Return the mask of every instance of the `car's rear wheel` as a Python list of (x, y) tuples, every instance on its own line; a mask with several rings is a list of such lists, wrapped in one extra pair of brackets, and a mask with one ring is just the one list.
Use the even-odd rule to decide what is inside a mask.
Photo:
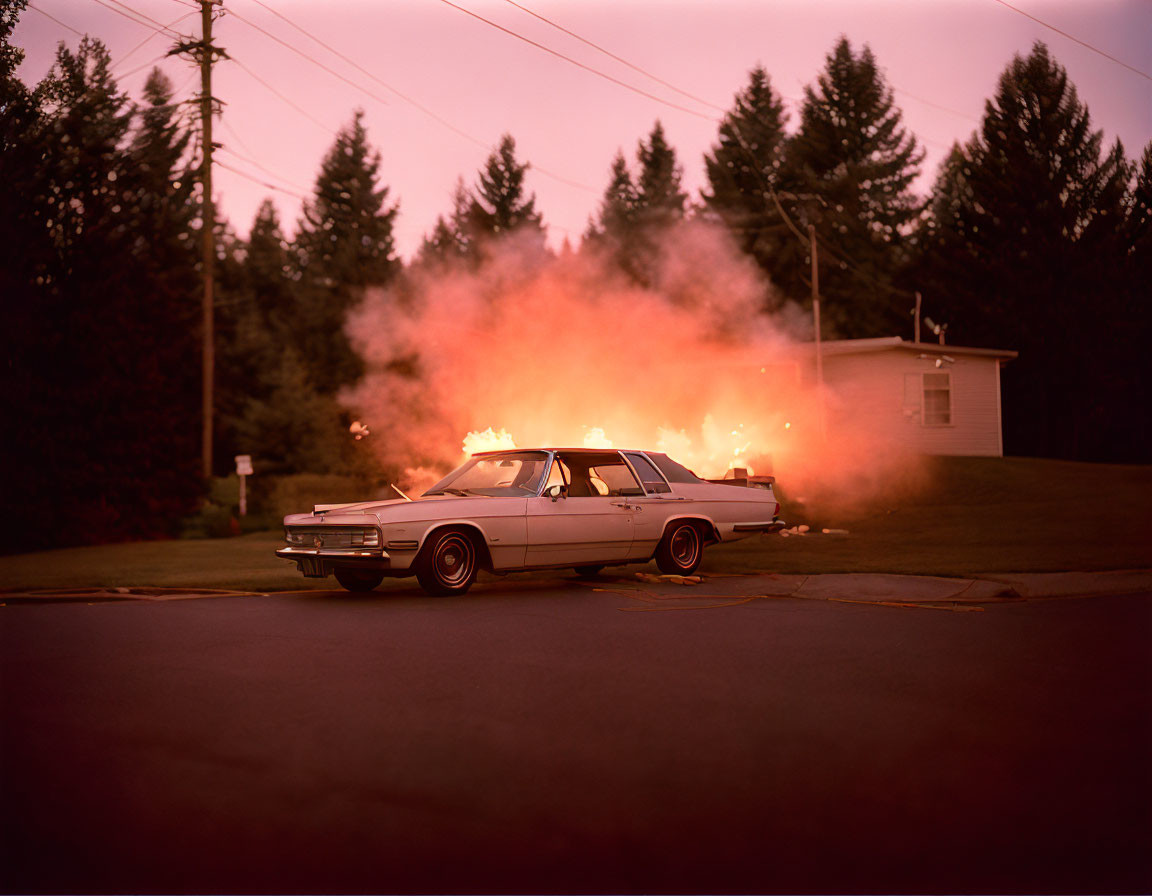
[(477, 552), (475, 544), (468, 534), (459, 530), (444, 530), (431, 534), (416, 562), (417, 579), (423, 589), (432, 596), (446, 596), (466, 593), (474, 581), (477, 570)]
[(350, 569), (337, 567), (334, 572), (336, 578), (339, 584), (348, 591), (357, 593), (368, 592), (377, 587), (383, 580), (383, 574), (369, 570)]
[(677, 522), (669, 526), (655, 553), (655, 560), (662, 573), (673, 575), (688, 575), (695, 571), (701, 561), (703, 547), (700, 529), (697, 524), (689, 522)]
[(574, 570), (581, 578), (589, 578), (597, 576), (605, 567), (602, 565), (586, 565), (584, 566), (579, 566), (574, 568)]

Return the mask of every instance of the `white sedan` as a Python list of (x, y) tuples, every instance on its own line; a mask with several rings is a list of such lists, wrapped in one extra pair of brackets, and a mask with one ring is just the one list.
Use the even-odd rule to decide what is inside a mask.
[(369, 591), (387, 576), (416, 576), (423, 589), (434, 596), (467, 592), (480, 568), (499, 573), (535, 569), (570, 567), (589, 577), (609, 565), (655, 561), (663, 573), (689, 575), (699, 566), (704, 546), (783, 528), (771, 476), (705, 481), (662, 453), (632, 450), (543, 448), (486, 452), (475, 455), (418, 498), (316, 506), (312, 513), (285, 516), (286, 546), (276, 551), (277, 556), (294, 562), (306, 577), (334, 576), (349, 591)]

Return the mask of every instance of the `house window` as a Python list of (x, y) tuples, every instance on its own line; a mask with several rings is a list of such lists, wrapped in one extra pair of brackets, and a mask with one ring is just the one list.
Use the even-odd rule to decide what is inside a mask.
[(923, 373), (923, 414), (922, 421), (924, 425), (951, 425), (951, 402), (950, 373)]

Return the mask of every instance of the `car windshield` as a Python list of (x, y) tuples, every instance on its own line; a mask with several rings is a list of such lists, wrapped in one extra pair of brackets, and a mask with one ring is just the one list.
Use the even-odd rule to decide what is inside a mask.
[(474, 457), (452, 472), (426, 492), (423, 495), (479, 495), (495, 497), (523, 497), (537, 493), (547, 465), (548, 455), (541, 451), (513, 451)]

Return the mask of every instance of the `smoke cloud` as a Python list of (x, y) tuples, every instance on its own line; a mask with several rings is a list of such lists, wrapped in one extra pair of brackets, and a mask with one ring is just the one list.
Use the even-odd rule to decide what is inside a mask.
[[(790, 495), (819, 491), (862, 494), (907, 466), (909, 458), (864, 424), (842, 421), (834, 393), (818, 391), (813, 380), (810, 315), (791, 305), (772, 317), (761, 312), (772, 287), (719, 227), (691, 221), (669, 230), (659, 242), (651, 288), (640, 288), (627, 281), (606, 257), (585, 251), (550, 258), (514, 236), (502, 241), (477, 270), (411, 268), (395, 289), (371, 293), (348, 321), (349, 336), (367, 362), (368, 374), (342, 398), (373, 429), (371, 444), (389, 468), (402, 471), (400, 485), (419, 489), (474, 451), (513, 446), (613, 446), (661, 450), (705, 477), (721, 477), (734, 466), (776, 476)], [(829, 414), (839, 419), (834, 437), (826, 436)]]

